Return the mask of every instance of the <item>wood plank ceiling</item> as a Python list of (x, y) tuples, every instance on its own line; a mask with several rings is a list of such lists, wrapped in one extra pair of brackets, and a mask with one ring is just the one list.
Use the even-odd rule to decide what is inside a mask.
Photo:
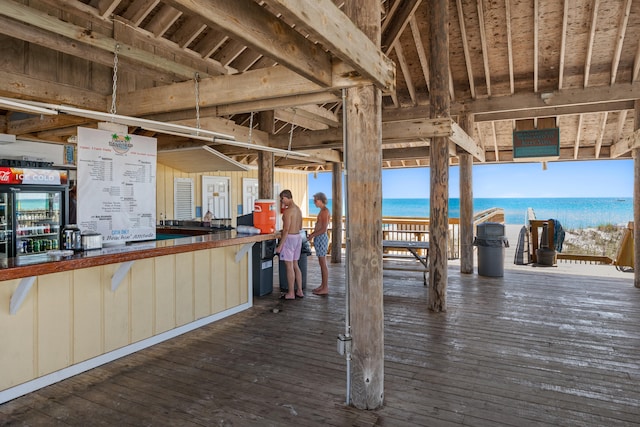
[[(80, 107), (105, 112), (110, 112), (114, 62), (117, 51), (116, 107), (119, 114), (190, 125), (234, 135), (238, 140), (309, 153), (311, 158), (277, 156), (277, 166), (322, 171), (328, 162), (340, 161), (342, 153), (342, 118), (340, 89), (372, 80), (384, 91), (383, 128), (384, 167), (429, 166), (428, 147), (434, 124), (429, 121), (429, 1), (416, 0), (381, 0), (382, 50), (357, 38), (347, 38), (341, 0), (241, 0), (0, 0), (0, 96)], [(562, 1), (518, 0), (450, 0), (450, 71), (452, 119), (468, 113), (475, 115), (474, 141), (484, 150), (484, 162), (513, 162), (512, 130), (559, 126), (562, 161), (631, 158), (629, 147), (636, 142), (632, 113), (635, 99), (640, 98), (640, 0), (566, 0)], [(33, 116), (10, 110), (0, 110), (0, 131), (32, 139), (63, 143), (75, 134), (76, 126), (96, 126), (91, 120), (67, 115)], [(131, 128), (129, 132), (158, 137), (159, 151), (199, 145), (203, 142)], [(256, 151), (214, 143), (216, 149), (247, 165), (256, 162)], [(275, 110), (276, 133), (270, 137), (256, 128), (258, 111)], [(396, 65), (395, 87), (379, 64), (388, 64), (387, 57)], [(456, 163), (454, 147), (451, 162)]]

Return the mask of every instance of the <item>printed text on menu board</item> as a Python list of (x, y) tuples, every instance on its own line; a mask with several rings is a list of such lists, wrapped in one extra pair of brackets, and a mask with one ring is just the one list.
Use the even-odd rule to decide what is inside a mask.
[(105, 243), (112, 243), (155, 239), (156, 181), (157, 144), (155, 138), (132, 135), (123, 135), (103, 130), (78, 128), (77, 165), (77, 223), (82, 232), (91, 231), (101, 233)]

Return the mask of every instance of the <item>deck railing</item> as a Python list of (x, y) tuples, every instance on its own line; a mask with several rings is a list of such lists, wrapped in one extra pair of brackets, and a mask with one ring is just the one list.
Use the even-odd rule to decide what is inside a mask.
[[(429, 241), (429, 226), (430, 222), (429, 218), (383, 217), (382, 224), (383, 240)], [(460, 222), (459, 218), (449, 218), (449, 246), (448, 244), (449, 259), (458, 259), (460, 256)], [(479, 223), (488, 222), (497, 222), (504, 223), (504, 210), (501, 208), (493, 208), (480, 212), (474, 216), (474, 229)], [(316, 217), (303, 217), (303, 227), (309, 234), (315, 228)], [(345, 248), (345, 238), (346, 234), (344, 230), (345, 225), (344, 216), (342, 222), (343, 232), (342, 234), (343, 238), (342, 247)], [(401, 255), (406, 254), (406, 252), (389, 250), (388, 253)], [(331, 238), (331, 223), (328, 232), (330, 240)]]

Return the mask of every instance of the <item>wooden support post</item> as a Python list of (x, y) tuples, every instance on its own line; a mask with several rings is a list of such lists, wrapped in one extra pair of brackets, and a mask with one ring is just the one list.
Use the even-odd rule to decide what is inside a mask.
[[(382, 191), (381, 184), (382, 144), (381, 91), (372, 85), (347, 90), (346, 109), (347, 138), (346, 143), (348, 218), (348, 273), (351, 334), (352, 338), (351, 353), (350, 391), (352, 404), (358, 409), (375, 409), (382, 406), (384, 393), (384, 334), (382, 266)], [(344, 12), (376, 45), (380, 47), (381, 28), (380, 24), (381, 4), (379, 0), (351, 0), (344, 3)]]
[[(274, 155), (272, 152), (258, 151), (258, 176), (259, 198), (262, 199), (274, 199), (275, 197), (273, 193), (274, 189)], [(273, 136), (275, 123), (274, 116), (274, 111), (263, 111), (258, 114), (258, 123), (259, 129), (268, 133), (269, 137)]]
[[(460, 256), (460, 272), (464, 274), (472, 274), (474, 270), (473, 241), (474, 228), (473, 219), (473, 197), (472, 174), (473, 158), (471, 154), (465, 152), (460, 155), (459, 172), (460, 176), (460, 247), (461, 251)], [(471, 137), (473, 133), (473, 115), (468, 114), (461, 117), (460, 124), (461, 128)]]
[[(634, 237), (634, 285), (636, 288), (640, 288), (640, 148), (634, 148), (632, 151), (634, 162), (634, 193), (633, 197), (634, 215), (634, 229), (633, 233)], [(635, 100), (634, 105), (635, 118), (634, 123), (634, 131), (640, 130), (640, 100)]]
[(342, 259), (342, 239), (343, 241), (342, 224), (343, 199), (342, 192), (342, 170), (341, 163), (337, 162), (332, 162), (332, 207), (331, 256), (331, 263), (341, 263)]
[[(448, 191), (449, 171), (448, 167), (449, 153), (449, 141), (447, 137), (433, 137), (430, 146), (430, 258), (428, 306), (430, 310), (437, 312), (446, 311), (446, 291), (448, 276), (447, 268), (448, 260)], [(430, 5), (430, 54), (431, 62), (430, 118), (448, 118), (450, 113), (449, 82), (449, 2), (445, 0), (431, 0)]]

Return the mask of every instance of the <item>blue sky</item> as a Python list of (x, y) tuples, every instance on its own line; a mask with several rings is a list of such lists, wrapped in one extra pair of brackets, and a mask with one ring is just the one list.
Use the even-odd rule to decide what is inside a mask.
[[(633, 160), (603, 160), (601, 161), (547, 162), (547, 170), (543, 170), (540, 163), (474, 165), (473, 170), (473, 193), (475, 198), (503, 198), (562, 197), (629, 197), (633, 195)], [(382, 173), (383, 198), (429, 198), (429, 168), (407, 168), (405, 169), (386, 169)], [(325, 192), (331, 199), (331, 173), (309, 174), (308, 184), (310, 196), (319, 191)], [(459, 197), (459, 168), (455, 166), (449, 170), (449, 183), (450, 197), (455, 198)]]

